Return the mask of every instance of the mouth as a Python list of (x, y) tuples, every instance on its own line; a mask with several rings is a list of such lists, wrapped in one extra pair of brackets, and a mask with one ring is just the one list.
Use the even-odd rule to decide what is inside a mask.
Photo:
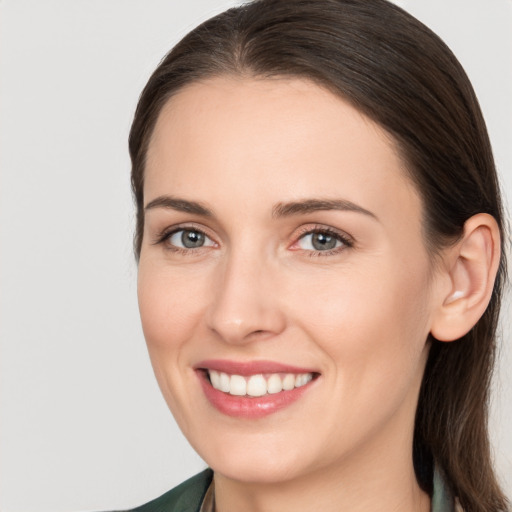
[(196, 371), (207, 399), (218, 411), (229, 416), (240, 417), (252, 419), (260, 418), (278, 411), (292, 404), (311, 388), (321, 373), (303, 368), (298, 368), (266, 361), (239, 363), (228, 361), (214, 360), (216, 361), (205, 361), (196, 366)]
[(313, 379), (315, 374), (311, 372), (298, 374), (286, 373), (257, 374), (249, 376), (225, 373), (210, 369), (205, 370), (210, 383), (214, 389), (233, 396), (259, 397), (289, 391), (306, 385)]

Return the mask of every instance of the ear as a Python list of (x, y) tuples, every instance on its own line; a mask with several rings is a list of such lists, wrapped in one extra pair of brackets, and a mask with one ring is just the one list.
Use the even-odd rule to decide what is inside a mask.
[(438, 305), (434, 312), (430, 333), (439, 341), (454, 341), (465, 335), (478, 321), (485, 311), (491, 298), (500, 259), (500, 233), (498, 225), (492, 216), (482, 213), (474, 216), (467, 220), (464, 226), (463, 236), (455, 245), (450, 247), (443, 252), (443, 263), (441, 271), (446, 279), (440, 279), (444, 284), (440, 292)]

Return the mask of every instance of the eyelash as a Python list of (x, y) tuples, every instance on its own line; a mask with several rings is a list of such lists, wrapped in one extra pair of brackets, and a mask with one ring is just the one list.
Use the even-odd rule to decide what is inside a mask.
[[(321, 251), (319, 250), (293, 249), (305, 253), (310, 257), (322, 257), (334, 255), (354, 246), (354, 240), (349, 236), (329, 227), (319, 225), (312, 227), (304, 227), (296, 237), (292, 245), (296, 245), (301, 240), (308, 235), (319, 234), (324, 234), (334, 238), (343, 245), (330, 250)], [(208, 239), (213, 240), (205, 231), (195, 226), (185, 225), (170, 229), (166, 228), (157, 235), (153, 245), (165, 244), (174, 235), (182, 231), (187, 231), (196, 232)], [(197, 253), (202, 249), (210, 247), (186, 248), (178, 247), (168, 243), (166, 249), (179, 254), (189, 255), (192, 253)]]
[(317, 234), (324, 234), (334, 238), (342, 244), (342, 246), (329, 250), (319, 251), (321, 250), (310, 250), (294, 249), (305, 253), (310, 257), (323, 257), (336, 255), (354, 246), (354, 241), (352, 237), (330, 227), (320, 225), (312, 227), (304, 227), (298, 235), (292, 245), (296, 245), (299, 241), (308, 235)]
[(181, 226), (170, 228), (172, 229), (167, 228), (162, 231), (157, 235), (153, 245), (165, 244), (167, 249), (175, 253), (186, 255), (190, 255), (193, 253), (197, 254), (200, 250), (206, 247), (190, 248), (186, 248), (178, 247), (169, 243), (167, 243), (173, 235), (182, 231), (187, 231), (199, 233), (208, 239), (213, 240), (205, 231), (193, 225), (185, 225)]

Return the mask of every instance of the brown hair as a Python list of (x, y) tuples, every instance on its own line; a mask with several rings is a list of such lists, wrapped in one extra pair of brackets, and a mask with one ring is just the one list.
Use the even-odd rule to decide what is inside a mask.
[[(499, 188), (486, 127), (473, 90), (463, 69), (448, 47), (429, 29), (398, 7), (384, 0), (258, 0), (227, 11), (207, 21), (189, 33), (162, 61), (149, 80), (139, 100), (129, 139), (132, 168), (132, 186), (137, 208), (135, 251), (138, 258), (142, 242), (144, 217), (143, 200), (144, 167), (148, 145), (159, 113), (169, 98), (187, 84), (217, 75), (229, 74), (268, 78), (290, 76), (312, 80), (348, 101), (392, 135), (423, 200), (425, 240), (432, 253), (460, 237), (467, 218), (481, 212), (491, 214), (499, 224), (503, 238), (504, 224)], [(466, 512), (506, 511), (507, 501), (496, 480), (491, 461), (487, 422), (489, 388), (495, 353), (495, 340), (502, 288), (505, 277), (505, 259), (502, 255), (493, 295), (484, 315), (471, 331), (457, 342), (443, 343), (433, 339), (420, 394), (416, 418), (413, 455), (418, 481), (425, 490), (432, 491), (432, 461), (441, 471)]]

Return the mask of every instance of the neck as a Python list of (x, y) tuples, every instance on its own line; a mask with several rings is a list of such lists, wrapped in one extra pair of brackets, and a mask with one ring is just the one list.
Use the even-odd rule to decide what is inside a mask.
[(249, 512), (290, 512), (300, 510), (321, 510), (325, 512), (338, 512), (342, 510), (357, 512), (376, 510), (383, 512), (430, 512), (430, 497), (420, 488), (416, 479), (411, 455), (412, 437), (406, 443), (402, 432), (395, 432), (395, 439), (379, 439), (358, 450), (356, 455), (349, 455), (334, 465), (309, 472), (305, 475), (278, 482), (240, 482), (216, 473), (214, 477), (215, 487), (216, 512), (238, 512), (242, 510)]
[(420, 489), (413, 474), (406, 474), (394, 480), (389, 479), (389, 474), (376, 474), (366, 475), (366, 479), (355, 481), (352, 476), (338, 479), (326, 478), (325, 472), (321, 478), (312, 478), (310, 474), (306, 481), (290, 481), (277, 484), (245, 484), (230, 480), (225, 480), (219, 475), (215, 475), (216, 512), (237, 512), (241, 510), (249, 512), (288, 512), (300, 510), (321, 510), (325, 512), (337, 512), (344, 510), (355, 512), (366, 512), (370, 510), (378, 510), (384, 512), (428, 512), (430, 508), (430, 497)]
[(430, 497), (421, 490), (412, 469), (405, 472), (369, 471), (361, 478), (354, 474), (348, 475), (329, 475), (326, 471), (313, 475), (309, 474), (307, 479), (298, 479), (270, 484), (245, 483), (223, 478), (221, 475), (215, 474), (215, 490), (216, 512), (237, 512), (241, 510), (249, 512), (288, 512), (300, 510), (321, 510), (325, 512), (337, 512), (344, 510), (355, 512), (366, 512), (370, 510), (378, 510), (382, 512), (428, 512), (430, 508)]

